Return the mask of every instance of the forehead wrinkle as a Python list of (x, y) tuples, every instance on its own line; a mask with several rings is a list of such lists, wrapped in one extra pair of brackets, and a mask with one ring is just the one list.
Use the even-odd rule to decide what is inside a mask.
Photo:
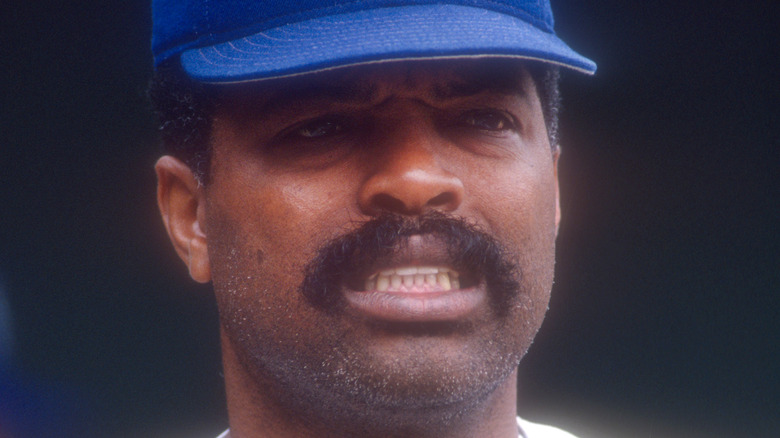
[[(367, 81), (335, 81), (338, 83), (307, 82), (294, 81), (270, 87), (253, 90), (237, 90), (231, 95), (237, 95), (239, 103), (238, 109), (249, 114), (254, 118), (266, 119), (272, 115), (296, 110), (316, 102), (350, 105), (368, 103), (376, 100), (378, 92), (375, 85)], [(228, 97), (228, 101), (232, 100)]]
[(510, 95), (525, 96), (526, 92), (522, 83), (520, 72), (507, 73), (506, 71), (493, 74), (477, 74), (462, 76), (455, 80), (449, 81), (443, 84), (436, 84), (433, 88), (432, 92), (433, 96), (436, 100), (444, 101), (462, 98), (466, 98), (485, 93)]
[(261, 110), (265, 114), (271, 111), (283, 111), (287, 108), (295, 108), (315, 102), (326, 102), (337, 105), (353, 105), (370, 103), (376, 99), (377, 93), (376, 87), (368, 83), (354, 82), (345, 82), (338, 85), (312, 85), (302, 88), (282, 90), (272, 94)]

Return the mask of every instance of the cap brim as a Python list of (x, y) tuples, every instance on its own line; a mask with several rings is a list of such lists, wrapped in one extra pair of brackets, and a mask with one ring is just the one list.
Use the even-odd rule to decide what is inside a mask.
[(549, 62), (590, 74), (595, 72), (596, 66), (594, 62), (576, 53), (552, 33), (545, 32), (513, 16), (477, 8), (451, 5), (417, 5), (412, 6), (381, 8), (318, 18), (269, 29), (253, 35), (217, 45), (185, 51), (181, 57), (182, 67), (192, 78), (207, 82), (233, 82), (284, 77), (348, 66), (388, 61), (426, 59), (490, 57), (508, 57)]

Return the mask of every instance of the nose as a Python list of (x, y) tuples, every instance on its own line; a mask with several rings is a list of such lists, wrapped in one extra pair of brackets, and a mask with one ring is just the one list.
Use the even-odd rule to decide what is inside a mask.
[(435, 130), (417, 126), (410, 129), (404, 127), (396, 126), (393, 133), (388, 133), (374, 161), (373, 172), (361, 187), (358, 198), (360, 208), (364, 214), (375, 216), (382, 213), (393, 213), (405, 215), (418, 215), (430, 211), (451, 212), (457, 209), (463, 201), (464, 187), (460, 179), (442, 167), (437, 151), (437, 147), (443, 147), (437, 142), (444, 141), (435, 134)]

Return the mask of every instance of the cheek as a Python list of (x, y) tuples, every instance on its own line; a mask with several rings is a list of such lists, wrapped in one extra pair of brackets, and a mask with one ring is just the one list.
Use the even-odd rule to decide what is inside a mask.
[(489, 231), (515, 247), (510, 250), (520, 250), (532, 243), (548, 245), (554, 240), (555, 230), (555, 213), (556, 201), (555, 182), (552, 164), (551, 160), (536, 160), (533, 165), (523, 162), (506, 162), (469, 172), (471, 205), (486, 223)]
[(524, 293), (518, 297), (526, 311), (519, 315), (518, 323), (529, 328), (523, 332), (532, 337), (545, 316), (554, 277), (556, 192), (552, 160), (546, 161), (541, 157), (530, 166), (525, 162), (505, 162), (481, 173), (479, 182), (475, 182), (475, 207), (486, 223), (487, 231), (499, 239), (515, 260), (519, 270), (521, 286)]
[[(252, 248), (256, 254), (263, 254), (254, 258), (262, 258), (262, 269), (275, 269), (295, 272), (311, 258), (315, 251), (329, 235), (328, 230), (336, 229), (339, 221), (343, 222), (337, 206), (338, 201), (343, 195), (320, 184), (312, 185), (300, 180), (285, 184), (265, 184), (259, 180), (242, 190), (223, 194), (209, 210), (216, 212), (211, 216), (222, 218), (212, 222), (229, 222), (237, 235), (236, 243), (239, 247)], [(209, 232), (209, 240), (213, 241), (224, 237), (212, 236)]]
[[(232, 336), (254, 339), (261, 334), (269, 339), (289, 342), (289, 338), (307, 327), (317, 326), (316, 316), (312, 315), (298, 290), (303, 279), (303, 269), (313, 256), (318, 247), (329, 237), (329, 230), (339, 229), (330, 223), (337, 220), (329, 202), (317, 202), (317, 190), (308, 190), (305, 185), (286, 184), (274, 185), (256, 180), (239, 188), (232, 187), (210, 193), (207, 218), (210, 260), (212, 264), (213, 283), (222, 322)], [(336, 195), (331, 193), (330, 201)]]
[[(284, 172), (268, 168), (261, 162), (244, 155), (239, 159), (223, 160), (224, 165), (215, 169), (213, 181), (208, 193), (210, 218), (208, 227), (209, 245), (215, 288), (221, 279), (220, 272), (228, 279), (238, 268), (244, 277), (254, 277), (254, 289), (275, 289), (275, 294), (260, 298), (267, 301), (298, 300), (296, 292), (302, 281), (304, 268), (324, 243), (347, 230), (351, 219), (355, 219), (356, 188), (351, 181), (357, 181), (359, 177), (348, 177), (349, 173), (343, 167), (333, 172)], [(224, 262), (232, 257), (233, 267)], [(238, 252), (240, 257), (233, 257), (234, 252)], [(230, 247), (225, 242), (232, 242)]]
[(265, 264), (277, 264), (279, 269), (291, 267), (284, 264), (299, 263), (301, 259), (309, 257), (325, 238), (330, 237), (326, 230), (343, 226), (350, 201), (346, 181), (350, 180), (342, 169), (335, 169), (324, 172), (303, 172), (276, 165), (261, 154), (258, 148), (252, 145), (251, 136), (240, 136), (241, 131), (229, 124), (223, 129), (216, 129), (215, 136), (219, 137), (218, 144), (230, 146), (215, 148), (212, 164), (212, 184), (208, 191), (210, 203), (209, 210), (214, 215), (220, 215), (233, 224), (240, 236), (238, 244), (253, 247), (264, 254)]

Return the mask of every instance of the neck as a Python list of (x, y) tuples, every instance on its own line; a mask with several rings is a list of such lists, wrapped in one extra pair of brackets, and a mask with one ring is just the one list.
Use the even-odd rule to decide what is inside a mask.
[(315, 402), (305, 408), (293, 407), (284, 400), (285, 392), (266, 379), (249, 372), (238, 357), (229, 339), (223, 332), (222, 337), (223, 360), (231, 438), (315, 438), (336, 438), (359, 437), (394, 438), (398, 437), (419, 438), (464, 438), (469, 437), (516, 438), (518, 434), (516, 419), (516, 370), (492, 392), (480, 400), (466, 404), (426, 410), (415, 409), (374, 412), (353, 407), (342, 410), (343, 415), (335, 414), (333, 408), (318, 410), (322, 405)]

